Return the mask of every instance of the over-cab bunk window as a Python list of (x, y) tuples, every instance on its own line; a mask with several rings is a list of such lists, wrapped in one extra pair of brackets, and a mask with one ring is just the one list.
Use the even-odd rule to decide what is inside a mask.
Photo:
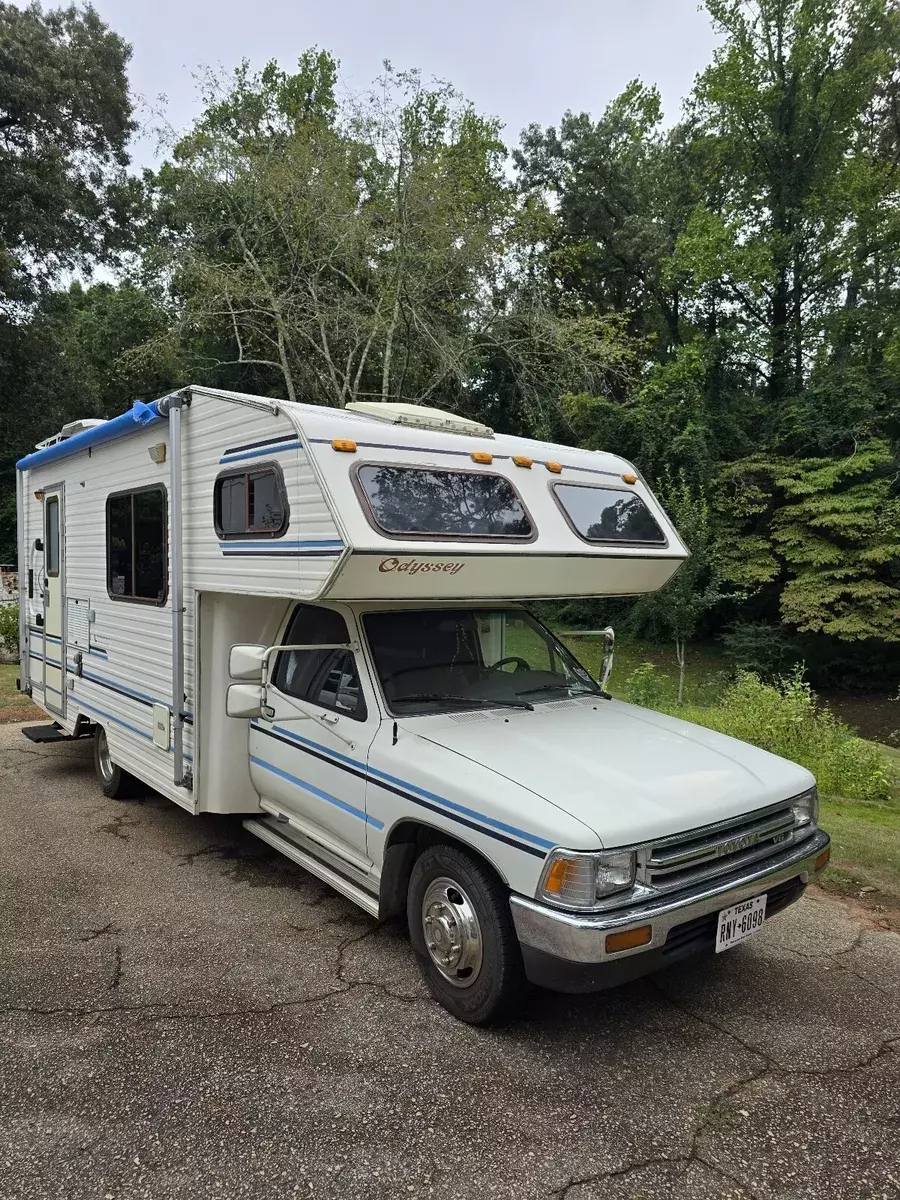
[(239, 538), (278, 538), (286, 532), (289, 521), (289, 509), (282, 471), (276, 463), (249, 470), (226, 472), (216, 480), (214, 491), (214, 522), (217, 535), (224, 540)]
[(107, 539), (107, 581), (108, 593), (112, 599), (160, 605), (166, 602), (168, 577), (166, 492), (162, 486), (156, 486), (111, 495), (107, 498), (106, 511)]
[(357, 468), (356, 481), (367, 516), (381, 532), (391, 537), (439, 539), (508, 540), (527, 541), (533, 539), (536, 531), (520, 497), (510, 481), (503, 476), (475, 471), (434, 468), (362, 464)]
[(667, 544), (666, 536), (640, 496), (628, 489), (580, 484), (555, 484), (552, 493), (573, 530), (584, 540), (593, 543), (609, 543), (662, 546)]

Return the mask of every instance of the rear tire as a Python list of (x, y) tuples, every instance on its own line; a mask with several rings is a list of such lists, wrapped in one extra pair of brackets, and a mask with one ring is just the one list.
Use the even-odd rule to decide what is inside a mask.
[(94, 751), (93, 756), (95, 772), (102, 791), (105, 796), (119, 799), (127, 797), (131, 792), (133, 778), (112, 760), (105, 731), (101, 726), (97, 726), (94, 735)]
[(516, 1015), (524, 998), (525, 982), (522, 958), (511, 917), (507, 890), (485, 864), (456, 847), (440, 844), (425, 849), (413, 865), (407, 897), (407, 914), (411, 940), (421, 969), (434, 996), (455, 1018), (473, 1025), (487, 1025)]

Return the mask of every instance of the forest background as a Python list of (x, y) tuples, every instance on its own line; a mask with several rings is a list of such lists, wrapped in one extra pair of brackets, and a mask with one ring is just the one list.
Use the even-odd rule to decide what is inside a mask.
[(636, 463), (669, 510), (695, 555), (672, 589), (636, 602), (569, 604), (554, 615), (569, 628), (607, 622), (651, 640), (720, 642), (735, 661), (771, 674), (803, 659), (815, 684), (879, 688), (895, 682), (900, 661), (900, 13), (892, 0), (706, 0), (720, 43), (673, 124), (666, 124), (653, 82), (635, 81), (600, 114), (564, 113), (557, 127), (530, 126), (509, 146), (496, 119), (476, 111), (450, 85), (386, 66), (368, 93), (347, 98), (333, 55), (311, 48), (288, 71), (275, 63), (202, 77), (202, 112), (187, 129), (167, 132), (159, 167), (136, 174), (127, 155), (136, 124), (126, 71), (131, 48), (88, 7), (46, 11), (0, 3), (0, 561), (15, 562), (15, 460), (71, 418), (112, 415), (189, 382), (336, 406), (361, 398), (416, 400), (477, 418), (502, 431), (617, 452)]

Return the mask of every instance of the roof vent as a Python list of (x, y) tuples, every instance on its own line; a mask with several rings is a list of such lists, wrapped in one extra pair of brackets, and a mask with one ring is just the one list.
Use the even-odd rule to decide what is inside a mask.
[(85, 418), (69, 422), (63, 426), (59, 433), (53, 435), (36, 444), (36, 450), (42, 450), (48, 448), (79, 434), (106, 423), (105, 419), (93, 418)]
[(347, 403), (346, 409), (397, 425), (465, 435), (493, 438), (493, 430), (484, 424), (441, 410), (423, 405), (395, 402), (358, 401)]

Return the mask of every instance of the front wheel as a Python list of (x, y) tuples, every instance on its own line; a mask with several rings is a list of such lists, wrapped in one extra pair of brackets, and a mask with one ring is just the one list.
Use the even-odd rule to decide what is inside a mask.
[(512, 1016), (520, 1006), (524, 991), (524, 975), (521, 954), (511, 919), (507, 891), (489, 868), (465, 852), (449, 845), (436, 845), (424, 850), (413, 866), (408, 892), (407, 911), (411, 940), (421, 968), (435, 998), (455, 1017), (470, 1024), (483, 1025)]
[(123, 798), (130, 794), (133, 778), (112, 760), (105, 731), (101, 726), (97, 726), (94, 735), (94, 766), (97, 777), (104, 795), (110, 798)]

